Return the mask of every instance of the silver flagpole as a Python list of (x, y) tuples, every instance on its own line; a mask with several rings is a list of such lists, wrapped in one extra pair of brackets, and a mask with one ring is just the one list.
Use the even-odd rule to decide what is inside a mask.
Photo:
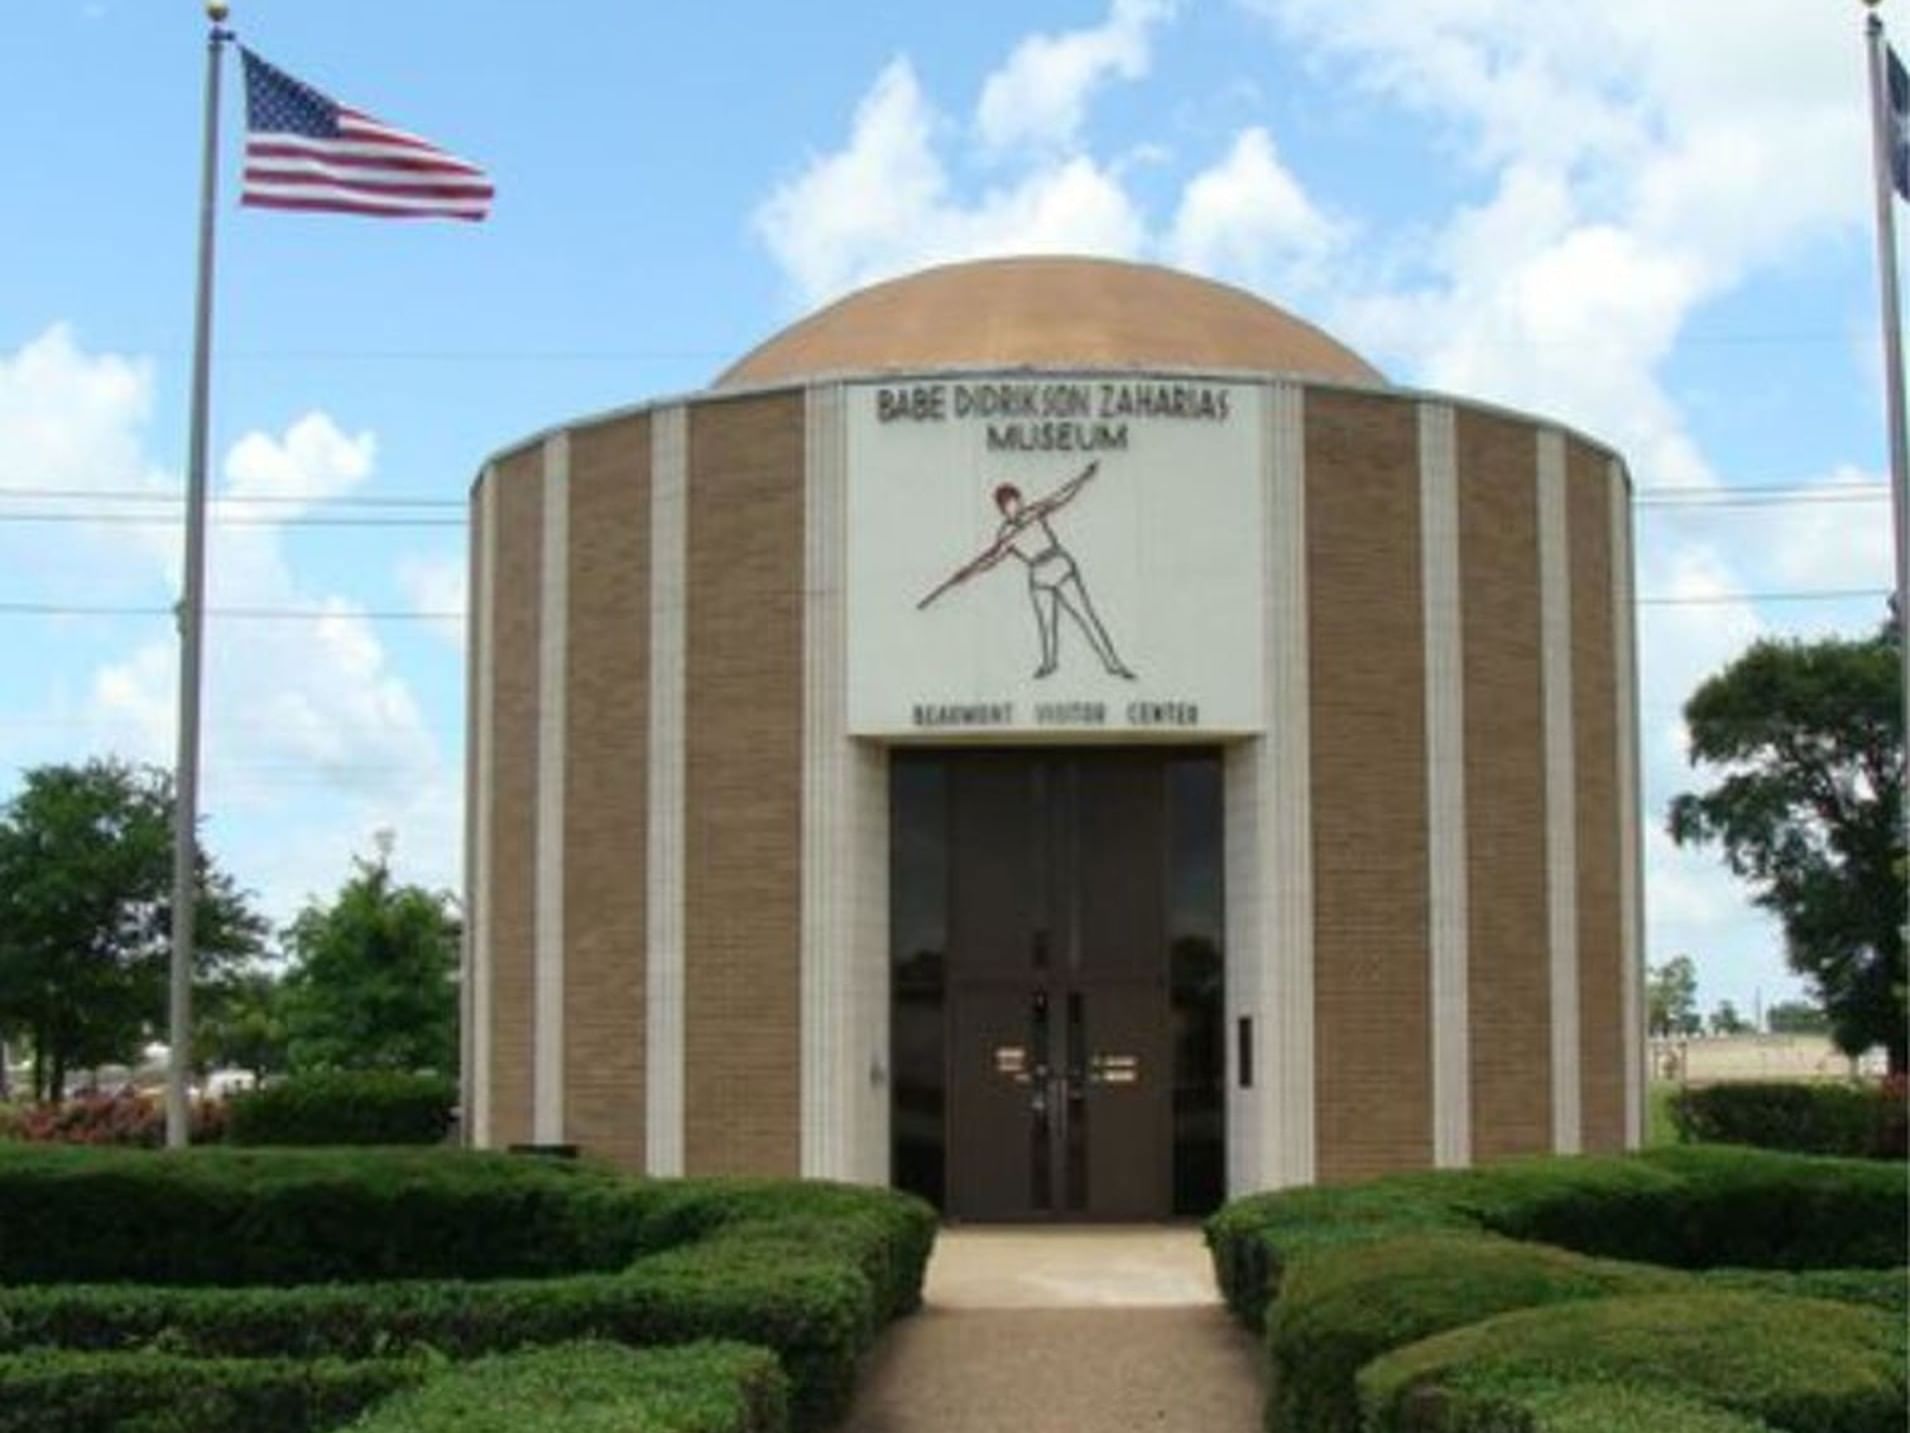
[(1910, 849), (1910, 607), (1905, 604), (1910, 592), (1910, 438), (1906, 437), (1904, 370), (1894, 222), (1894, 125), (1888, 92), (1886, 48), (1882, 22), (1875, 9), (1880, 0), (1864, 0), (1870, 11), (1866, 24), (1873, 118), (1873, 150), (1878, 253), (1883, 322), (1895, 556), (1895, 594), (1899, 641), (1901, 699), (1903, 704), (1906, 763), (1900, 774), (1902, 830), (1906, 845)]
[(178, 736), (174, 795), (175, 809), (172, 933), (169, 992), (169, 1063), (166, 1094), (166, 1145), (174, 1149), (186, 1147), (189, 1137), (188, 1081), (191, 1058), (191, 1006), (197, 884), (196, 844), (205, 570), (206, 482), (220, 87), (223, 48), (233, 35), (222, 26), (230, 10), (224, 0), (210, 0), (205, 9), (209, 18), (196, 308), (188, 452), (184, 589), (178, 612), (180, 643)]

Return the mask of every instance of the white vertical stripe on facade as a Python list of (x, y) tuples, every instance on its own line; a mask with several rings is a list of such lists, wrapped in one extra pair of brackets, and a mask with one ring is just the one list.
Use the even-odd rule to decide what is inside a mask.
[(1614, 632), (1619, 836), (1620, 955), (1623, 986), (1624, 1134), (1627, 1149), (1641, 1147), (1645, 1133), (1646, 1051), (1644, 1042), (1642, 888), (1635, 631), (1629, 485), (1624, 466), (1614, 459), (1608, 466), (1611, 522), (1610, 554)]
[(1471, 1160), (1470, 1042), (1468, 976), (1469, 931), (1463, 687), (1463, 635), (1460, 580), (1458, 484), (1455, 416), (1450, 406), (1426, 403), (1419, 406), (1421, 524), (1427, 762), (1427, 807), (1433, 1151), (1437, 1167), (1463, 1166)]
[(847, 422), (843, 387), (833, 384), (808, 391), (805, 420), (805, 535), (801, 969), (801, 1171), (805, 1176), (887, 1183), (886, 759), (880, 750), (855, 743), (847, 733), (847, 615), (845, 577), (847, 546)]
[(1537, 435), (1537, 470), (1544, 735), (1553, 1138), (1555, 1153), (1577, 1153), (1581, 1145), (1580, 1025), (1576, 837), (1576, 776), (1572, 670), (1573, 660), (1565, 439), (1556, 429)]
[(570, 438), (561, 433), (546, 439), (543, 448), (542, 546), (540, 567), (539, 652), (534, 879), (532, 1140), (541, 1144), (558, 1144), (564, 1141), (564, 968), (564, 865)]
[(684, 926), (685, 918), (684, 843), (684, 739), (688, 436), (686, 409), (678, 406), (656, 409), (652, 416), (650, 649), (646, 911), (646, 1170), (653, 1176), (680, 1175), (684, 1167)]
[[(1260, 516), (1266, 548), (1260, 587), (1263, 640), (1259, 738), (1228, 746), (1223, 754), (1227, 1021), (1226, 1046), (1228, 1185), (1231, 1196), (1311, 1179), (1313, 1102), (1310, 830), (1305, 536), (1303, 391), (1292, 385), (1274, 384), (1260, 391)], [(1241, 1026), (1250, 1021), (1252, 1085), (1241, 1086)]]
[[(1268, 901), (1267, 810), (1270, 803), (1270, 758), (1265, 735), (1223, 747), (1223, 783), (1226, 1025), (1224, 1031), (1228, 1194), (1231, 1198), (1266, 1187), (1265, 1110), (1269, 1099), (1264, 1072), (1264, 1050), (1269, 1030), (1261, 969), (1271, 950), (1271, 919)], [(1258, 1057), (1253, 1088), (1242, 1088), (1239, 1056), (1238, 1021), (1252, 1020)]]
[(472, 619), (475, 638), (475, 766), (473, 848), (469, 858), (471, 886), (468, 908), (470, 924), (470, 1107), (465, 1111), (470, 1145), (487, 1149), (491, 1142), (493, 968), (492, 955), (492, 841), (494, 825), (496, 568), (497, 540), (497, 471), (493, 466), (484, 472), (479, 489), (477, 564), (473, 585), (476, 609)]
[[(474, 618), (465, 621), (465, 686), (467, 737), (464, 750), (466, 793), (462, 833), (463, 920), (460, 931), (458, 990), (458, 1062), (459, 1136), (462, 1144), (471, 1145), (475, 1103), (475, 1074), (473, 1044), (475, 984), (475, 829), (477, 766), (477, 744), (475, 738), (478, 657), (476, 646), (477, 623)], [(467, 588), (472, 604), (479, 600), (476, 570), (482, 538), (479, 521), (472, 515), (467, 532)]]
[(847, 934), (854, 957), (855, 982), (850, 1011), (850, 1028), (861, 1041), (861, 1058), (851, 1062), (844, 1072), (857, 1111), (845, 1177), (879, 1186), (890, 1183), (891, 1122), (889, 1017), (891, 997), (888, 858), (889, 850), (888, 752), (872, 743), (848, 744), (850, 843), (858, 856)]
[(807, 1178), (835, 1176), (841, 1161), (842, 1098), (840, 1069), (845, 1053), (840, 1047), (845, 956), (836, 942), (838, 863), (842, 857), (837, 748), (843, 740), (841, 641), (840, 481), (843, 475), (830, 439), (840, 427), (842, 398), (839, 387), (810, 388), (805, 399), (804, 498), (803, 706), (802, 710), (800, 972), (800, 1173)]
[(1269, 585), (1267, 751), (1266, 862), (1260, 867), (1264, 901), (1270, 904), (1261, 1018), (1257, 1022), (1256, 1079), (1266, 1081), (1263, 1176), (1268, 1188), (1313, 1182), (1316, 1165), (1313, 835), (1311, 813), (1310, 696), (1304, 390), (1293, 384), (1274, 384), (1268, 391), (1264, 433), (1269, 471), (1268, 549)]

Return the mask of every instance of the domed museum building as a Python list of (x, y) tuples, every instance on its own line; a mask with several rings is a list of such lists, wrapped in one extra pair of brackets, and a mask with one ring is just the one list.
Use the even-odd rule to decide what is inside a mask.
[(1544, 419), (1393, 385), (1335, 339), (1245, 292), (1154, 266), (1034, 257), (943, 266), (850, 295), (768, 340), (698, 393), (562, 422), (490, 459), (474, 486), (464, 1113), (473, 1145), (568, 1144), (650, 1174), (803, 1174), (907, 1187), (959, 1219), (1139, 1219), (1203, 1213), (1230, 1193), (1538, 1151), (1616, 1150), (1639, 1142), (1642, 1100), (1638, 811), (1629, 475), (1611, 449)]

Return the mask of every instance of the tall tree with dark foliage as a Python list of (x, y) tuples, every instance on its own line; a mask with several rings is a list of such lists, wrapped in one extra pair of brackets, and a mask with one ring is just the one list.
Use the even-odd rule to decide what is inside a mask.
[(1685, 706), (1691, 762), (1716, 776), (1709, 789), (1679, 795), (1670, 807), (1670, 833), (1679, 844), (1717, 844), (1733, 872), (1751, 883), (1757, 903), (1781, 918), (1791, 966), (1820, 992), (1836, 1043), (1849, 1054), (1882, 1044), (1896, 1073), (1906, 1066), (1905, 942), (1906, 890), (1901, 817), (1904, 732), (1895, 625), (1869, 638), (1757, 643), (1698, 689)]

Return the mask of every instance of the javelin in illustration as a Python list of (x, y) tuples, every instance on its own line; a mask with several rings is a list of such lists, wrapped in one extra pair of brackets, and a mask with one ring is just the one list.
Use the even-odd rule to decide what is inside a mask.
[(925, 609), (947, 592), (1012, 557), (1024, 565), (1040, 643), (1040, 663), (1034, 677), (1045, 678), (1058, 666), (1060, 614), (1064, 611), (1074, 620), (1108, 674), (1133, 681), (1135, 674), (1122, 662), (1093, 605), (1076, 561), (1055, 535), (1048, 519), (1075, 498), (1098, 471), (1099, 462), (1091, 462), (1082, 472), (1046, 496), (1027, 503), (1013, 483), (996, 486), (992, 497), (1004, 520), (990, 546), (951, 575), (917, 603), (918, 610)]

